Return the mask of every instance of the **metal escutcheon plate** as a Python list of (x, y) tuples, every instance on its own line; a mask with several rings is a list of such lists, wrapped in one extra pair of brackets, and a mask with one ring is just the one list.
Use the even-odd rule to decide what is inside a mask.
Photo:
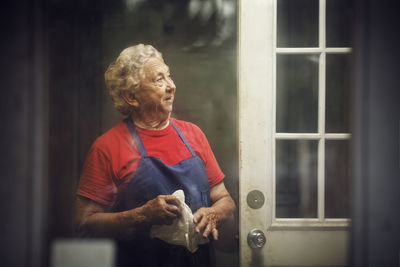
[(262, 192), (258, 190), (254, 190), (250, 192), (249, 192), (247, 196), (247, 203), (250, 208), (257, 209), (261, 208), (264, 204), (265, 200), (264, 196)]

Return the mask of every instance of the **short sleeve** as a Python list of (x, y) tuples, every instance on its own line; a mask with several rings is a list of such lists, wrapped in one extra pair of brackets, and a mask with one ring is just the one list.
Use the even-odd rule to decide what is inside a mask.
[(95, 143), (92, 146), (86, 158), (81, 175), (79, 184), (77, 194), (78, 195), (88, 198), (100, 204), (107, 206), (112, 206), (115, 201), (117, 193), (117, 187), (114, 182), (112, 168), (109, 158), (100, 148), (95, 141)]

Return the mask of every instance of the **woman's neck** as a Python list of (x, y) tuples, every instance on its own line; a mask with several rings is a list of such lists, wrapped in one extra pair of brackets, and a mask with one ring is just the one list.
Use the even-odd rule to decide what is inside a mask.
[(132, 119), (135, 125), (143, 129), (152, 130), (162, 130), (166, 128), (169, 124), (169, 115), (166, 119), (162, 120), (148, 120), (144, 119), (139, 116), (135, 116), (134, 112), (132, 115)]

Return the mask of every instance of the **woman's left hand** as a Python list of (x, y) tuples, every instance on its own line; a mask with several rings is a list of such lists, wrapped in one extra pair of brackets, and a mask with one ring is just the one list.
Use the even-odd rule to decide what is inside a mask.
[[(222, 180), (221, 182), (217, 184), (210, 188), (210, 198), (212, 206), (210, 207), (204, 207), (197, 210), (194, 214), (194, 218), (193, 220), (196, 225), (196, 232), (201, 233), (204, 237), (208, 237), (211, 233), (214, 240), (218, 240), (221, 233), (221, 239), (226, 239), (226, 222), (233, 221), (233, 215), (235, 208), (234, 202), (225, 187), (225, 186)], [(216, 228), (220, 228), (219, 230)]]
[(194, 215), (194, 219), (193, 220), (196, 225), (196, 228), (195, 228), (198, 233), (202, 233), (203, 237), (208, 237), (211, 233), (214, 239), (214, 240), (218, 240), (218, 233), (217, 226), (219, 221), (219, 217), (213, 207), (205, 208), (203, 207), (196, 211)]

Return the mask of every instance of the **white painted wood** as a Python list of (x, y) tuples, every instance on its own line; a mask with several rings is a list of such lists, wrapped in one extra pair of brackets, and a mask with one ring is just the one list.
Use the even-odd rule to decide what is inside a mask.
[[(239, 0), (238, 77), (239, 143), (239, 158), (240, 260), (241, 266), (342, 266), (348, 264), (349, 238), (349, 231), (351, 223), (350, 219), (324, 219), (324, 160), (325, 149), (324, 144), (326, 139), (339, 140), (351, 139), (351, 135), (347, 133), (325, 133), (325, 59), (326, 53), (350, 53), (352, 48), (325, 48), (325, 0), (320, 0), (320, 46), (315, 48), (276, 48), (276, 0)], [(318, 166), (319, 195), (318, 202), (318, 218), (308, 219), (275, 219), (275, 143), (276, 139), (298, 139), (319, 140), (320, 144), (318, 152), (320, 162)], [(291, 54), (316, 53), (320, 56), (319, 75), (318, 133), (275, 133), (275, 117), (276, 55), (281, 53)], [(247, 235), (250, 230), (258, 227), (266, 234), (267, 244), (260, 250), (251, 250), (247, 244)], [(254, 189), (262, 191), (265, 197), (265, 203), (262, 208), (255, 210), (248, 207), (246, 200), (247, 194)]]
[(350, 53), (352, 52), (352, 48), (348, 47), (338, 48), (340, 47), (336, 48), (332, 47), (331, 48), (327, 47), (326, 49), (325, 47), (325, 52), (328, 53), (338, 53), (343, 54)]
[(326, 4), (325, 0), (319, 0), (319, 47), (323, 50), (320, 54), (319, 65), (319, 70), (318, 74), (319, 78), (318, 83), (318, 131), (322, 138), (319, 139), (318, 150), (318, 165), (317, 169), (318, 177), (318, 218), (322, 220), (325, 216), (325, 149), (325, 140), (323, 136), (325, 132), (325, 114), (326, 92), (325, 88), (326, 80), (326, 64), (325, 41), (325, 36)]
[(283, 229), (288, 230), (298, 229), (311, 230), (315, 229), (316, 230), (326, 229), (332, 230), (332, 228), (342, 230), (349, 230), (351, 224), (351, 220), (347, 218), (339, 219), (330, 219), (322, 218), (324, 219), (316, 218), (318, 219), (308, 218), (294, 218), (292, 219), (274, 219), (273, 223), (271, 224), (270, 229), (281, 230)]
[(285, 139), (292, 140), (290, 139), (297, 140), (299, 139), (304, 140), (314, 140), (322, 138), (329, 139), (339, 140), (344, 139), (349, 139), (351, 138), (351, 134), (347, 133), (324, 133), (326, 134), (320, 133), (275, 133), (275, 139)]
[(325, 139), (331, 139), (336, 140), (345, 139), (349, 139), (351, 138), (351, 134), (347, 133), (339, 134), (339, 133), (337, 134), (325, 133)]
[(267, 232), (267, 240), (269, 241), (265, 253), (269, 255), (269, 261), (266, 266), (343, 266), (348, 264), (347, 260), (349, 251), (348, 250), (348, 245), (350, 241), (348, 231), (323, 231), (311, 230), (307, 231), (289, 230), (282, 231), (276, 230), (271, 230)]
[[(252, 228), (260, 228), (265, 234), (272, 219), (272, 178), (271, 174), (272, 162), (272, 156), (271, 152), (273, 140), (271, 129), (273, 112), (272, 107), (273, 67), (272, 62), (274, 53), (272, 40), (273, 32), (272, 18), (274, 9), (272, 0), (258, 0), (246, 1), (239, 1), (239, 35), (238, 50), (239, 54), (238, 71), (239, 86), (238, 95), (239, 123), (239, 145), (240, 149), (239, 158), (240, 230), (240, 258), (241, 266), (250, 266), (253, 259), (252, 255), (254, 253), (247, 244), (247, 235)], [(264, 207), (255, 210), (248, 207), (246, 201), (247, 194), (254, 189), (262, 191), (266, 197)], [(261, 257), (266, 251), (266, 246), (259, 251)]]
[(339, 48), (325, 48), (315, 47), (313, 48), (305, 47), (303, 48), (276, 48), (276, 53), (279, 54), (318, 54), (323, 52), (330, 53), (338, 53), (343, 54), (350, 53), (352, 52), (352, 48), (347, 47)]
[[(276, 79), (277, 67), (276, 69), (277, 61), (277, 55), (276, 51), (277, 47), (277, 4), (276, 0), (273, 0), (273, 17), (271, 18), (272, 22), (272, 33), (273, 31), (272, 40), (272, 46), (273, 52), (272, 59), (273, 57), (272, 64), (272, 89), (271, 87), (272, 93), (272, 124), (269, 130), (267, 131), (271, 131), (275, 137), (276, 134), (276, 118), (277, 114), (276, 109), (276, 89), (277, 83)], [(272, 173), (271, 171), (272, 186), (271, 184), (272, 192), (272, 205), (271, 226), (276, 216), (276, 181), (275, 177), (276, 169), (276, 161), (275, 157), (276, 151), (276, 141), (275, 143), (276, 138), (274, 137), (271, 146), (272, 147), (271, 152), (270, 151), (272, 160), (271, 165)]]

